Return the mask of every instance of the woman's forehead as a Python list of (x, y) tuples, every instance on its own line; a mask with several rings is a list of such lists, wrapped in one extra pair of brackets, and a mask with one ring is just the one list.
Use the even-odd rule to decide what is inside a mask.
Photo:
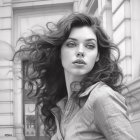
[(68, 38), (77, 39), (91, 40), (95, 40), (96, 41), (97, 40), (96, 35), (91, 27), (85, 26), (81, 27), (76, 27), (72, 28), (72, 29)]

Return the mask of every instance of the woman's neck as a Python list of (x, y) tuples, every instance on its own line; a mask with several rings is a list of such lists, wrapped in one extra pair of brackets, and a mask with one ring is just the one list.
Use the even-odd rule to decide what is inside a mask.
[(65, 72), (65, 78), (67, 91), (68, 95), (68, 99), (71, 97), (72, 93), (72, 87), (76, 87), (75, 86), (71, 84), (77, 84), (77, 82), (80, 82), (83, 78), (83, 76), (72, 75), (67, 72)]

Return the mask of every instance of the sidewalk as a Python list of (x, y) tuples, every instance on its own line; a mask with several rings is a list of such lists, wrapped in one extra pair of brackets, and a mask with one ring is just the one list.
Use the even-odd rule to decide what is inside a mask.
[(0, 140), (17, 140), (16, 137), (0, 137)]

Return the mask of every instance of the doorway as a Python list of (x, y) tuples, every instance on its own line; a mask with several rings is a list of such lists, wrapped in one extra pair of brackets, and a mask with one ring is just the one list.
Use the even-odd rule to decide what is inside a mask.
[[(45, 135), (44, 126), (42, 121), (41, 120), (40, 115), (39, 111), (40, 112), (38, 108), (36, 108), (36, 99), (34, 98), (29, 98), (29, 96), (27, 96), (28, 89), (25, 85), (24, 79), (23, 81), (23, 116), (24, 132), (25, 140), (48, 140), (50, 139), (46, 136)], [(23, 80), (25, 76), (25, 71), (26, 63), (27, 65), (28, 61), (23, 61), (22, 65), (23, 71)]]

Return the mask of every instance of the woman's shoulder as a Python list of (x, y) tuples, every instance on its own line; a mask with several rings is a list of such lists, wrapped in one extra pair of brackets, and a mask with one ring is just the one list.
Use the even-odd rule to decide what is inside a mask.
[(111, 88), (111, 87), (102, 82), (99, 82), (96, 87), (92, 90), (91, 91), (89, 95), (87, 102), (88, 100), (88, 102), (94, 104), (92, 103), (96, 104), (94, 103), (99, 104), (105, 104), (109, 102), (116, 103), (118, 102), (125, 105), (125, 99), (121, 93), (119, 93)]

